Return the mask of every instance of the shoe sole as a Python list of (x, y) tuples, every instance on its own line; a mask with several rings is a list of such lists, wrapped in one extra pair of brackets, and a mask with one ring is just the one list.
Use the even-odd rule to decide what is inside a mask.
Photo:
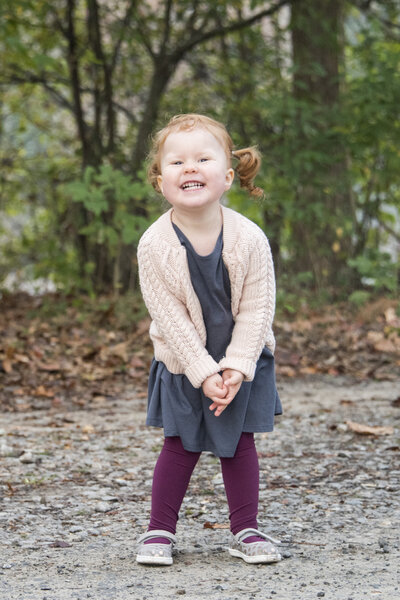
[(229, 555), (243, 559), (246, 563), (255, 564), (263, 564), (279, 562), (282, 558), (280, 554), (276, 555), (268, 555), (248, 556), (240, 551), (233, 549), (229, 549)]
[(136, 561), (140, 564), (158, 565), (163, 566), (169, 566), (173, 564), (173, 560), (172, 557), (161, 557), (153, 556), (137, 555), (136, 557)]

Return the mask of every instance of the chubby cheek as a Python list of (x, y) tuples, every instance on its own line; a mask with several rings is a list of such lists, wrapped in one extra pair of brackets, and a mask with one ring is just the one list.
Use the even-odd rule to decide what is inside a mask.
[(160, 190), (163, 195), (168, 202), (171, 202), (175, 196), (178, 190), (178, 186), (171, 181), (168, 180), (168, 178), (160, 178), (159, 184)]

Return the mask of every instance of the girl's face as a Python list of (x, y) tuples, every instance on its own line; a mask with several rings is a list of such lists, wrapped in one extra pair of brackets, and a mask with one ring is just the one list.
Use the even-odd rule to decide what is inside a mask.
[(225, 152), (223, 147), (216, 137), (206, 129), (200, 128), (184, 131), (177, 131), (168, 135), (162, 148), (160, 164), (161, 175), (157, 179), (160, 189), (168, 202), (176, 209), (204, 208), (219, 201), (224, 192), (230, 189), (234, 175), (234, 170), (228, 166)]

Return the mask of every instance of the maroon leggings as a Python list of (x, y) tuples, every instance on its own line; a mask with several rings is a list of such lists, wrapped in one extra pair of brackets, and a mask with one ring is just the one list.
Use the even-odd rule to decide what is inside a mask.
[[(162, 529), (175, 534), (180, 508), (188, 486), (193, 471), (202, 452), (190, 452), (184, 449), (180, 437), (166, 437), (159, 457), (155, 467), (153, 480), (151, 518), (148, 530)], [(253, 433), (242, 433), (234, 457), (230, 458), (220, 458), (223, 477), (230, 513), (231, 532), (235, 534), (246, 528), (257, 528), (258, 497), (259, 489), (259, 469), (257, 452), (255, 446)]]

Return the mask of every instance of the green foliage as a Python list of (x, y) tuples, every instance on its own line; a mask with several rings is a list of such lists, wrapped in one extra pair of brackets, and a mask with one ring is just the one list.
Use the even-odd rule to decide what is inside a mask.
[[(0, 225), (0, 280), (13, 270), (27, 276), (48, 277), (67, 291), (82, 289), (95, 296), (99, 280), (118, 291), (127, 249), (133, 254), (140, 234), (161, 211), (153, 192), (136, 171), (132, 173), (132, 149), (138, 141), (141, 123), (152, 107), (152, 102), (160, 103), (158, 122), (152, 121), (153, 130), (176, 112), (204, 112), (226, 123), (237, 148), (257, 144), (263, 156), (263, 166), (256, 181), (267, 193), (264, 201), (254, 200), (236, 185), (228, 194), (228, 203), (264, 228), (270, 240), (278, 270), (278, 288), (287, 292), (278, 298), (288, 311), (296, 310), (311, 289), (317, 298), (329, 298), (333, 290), (342, 297), (351, 297), (355, 304), (372, 291), (396, 294), (398, 273), (395, 242), (400, 210), (400, 45), (386, 25), (390, 20), (398, 24), (399, 10), (377, 2), (367, 14), (346, 4), (340, 99), (334, 107), (293, 91), (294, 64), (290, 52), (290, 26), (275, 16), (264, 23), (209, 40), (184, 55), (182, 66), (156, 99), (149, 97), (150, 84), (155, 72), (155, 53), (165, 40), (164, 57), (166, 61), (183, 44), (194, 41), (192, 26), (201, 32), (242, 17), (245, 2), (194, 3), (190, 0), (171, 4), (170, 28), (165, 28), (166, 3), (140, 2), (127, 30), (123, 30), (123, 17), (130, 2), (122, 1), (117, 12), (112, 2), (99, 3), (103, 48), (112, 76), (115, 134), (111, 144), (105, 105), (104, 71), (87, 30), (87, 3), (79, 0), (75, 4), (76, 41), (87, 142), (85, 158), (76, 117), (67, 41), (60, 25), (65, 25), (65, 4), (46, 0), (3, 0), (0, 21), (1, 101), (0, 160), (1, 166), (0, 211), (20, 226)], [(325, 75), (317, 55), (308, 70), (317, 80)], [(122, 50), (113, 64), (111, 57), (120, 39)], [(253, 0), (250, 7), (262, 10), (267, 3)], [(174, 72), (179, 62), (167, 66)]]
[(143, 181), (134, 181), (119, 170), (113, 168), (109, 165), (102, 165), (98, 172), (92, 167), (87, 167), (81, 180), (72, 181), (64, 187), (65, 193), (70, 196), (72, 201), (83, 204), (91, 216), (91, 220), (89, 224), (81, 228), (79, 232), (97, 244), (106, 246), (111, 256), (115, 257), (118, 253), (122, 244), (136, 244), (150, 222), (148, 218), (139, 214), (130, 214), (129, 205), (133, 197), (138, 205), (152, 194), (151, 186)]
[(397, 272), (397, 267), (389, 253), (379, 251), (378, 249), (368, 248), (364, 254), (349, 260), (350, 266), (354, 267), (361, 277), (361, 282), (365, 285), (374, 289), (374, 291), (395, 293), (398, 289)]
[(371, 293), (365, 290), (355, 290), (355, 291), (351, 293), (348, 299), (351, 304), (358, 308), (362, 307), (363, 306), (369, 301), (371, 297)]

